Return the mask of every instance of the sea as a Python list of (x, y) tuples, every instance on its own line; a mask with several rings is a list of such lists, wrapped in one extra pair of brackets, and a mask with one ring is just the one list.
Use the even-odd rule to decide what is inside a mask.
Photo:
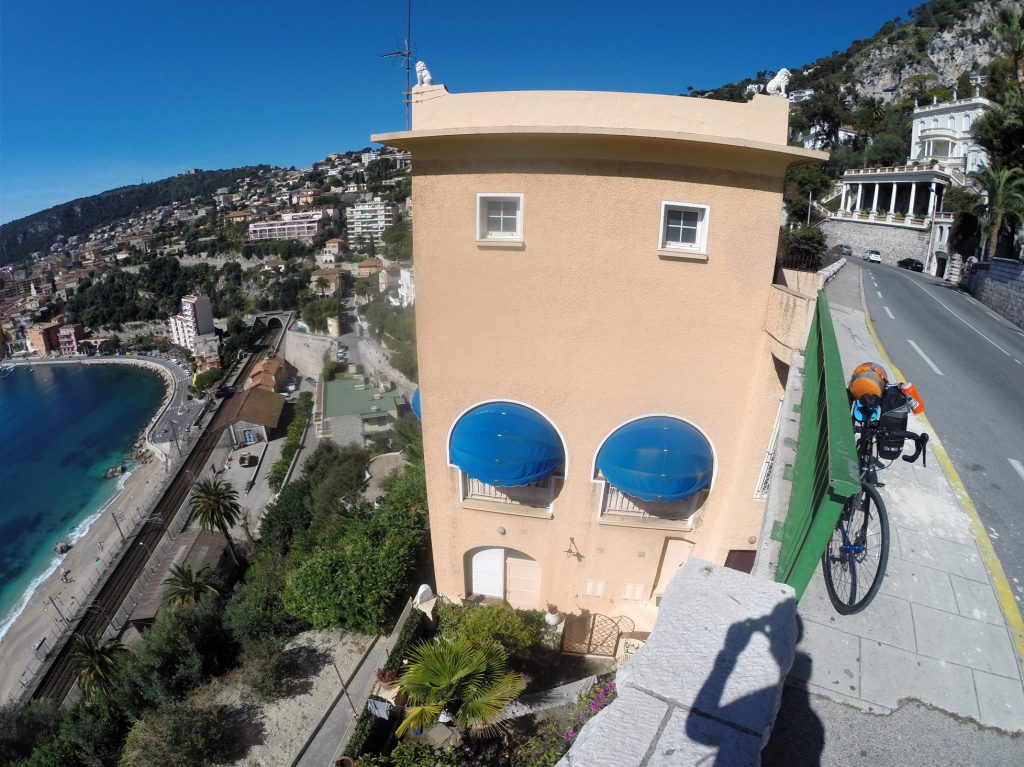
[(123, 487), (128, 475), (104, 480), (103, 473), (120, 464), (135, 468), (129, 459), (132, 446), (162, 402), (165, 381), (159, 374), (141, 367), (125, 365), (39, 365), (15, 367), (12, 373), (0, 373), (0, 639), (4, 636), (40, 584), (60, 564), (53, 547), (60, 540), (72, 543), (83, 536), (108, 501)]

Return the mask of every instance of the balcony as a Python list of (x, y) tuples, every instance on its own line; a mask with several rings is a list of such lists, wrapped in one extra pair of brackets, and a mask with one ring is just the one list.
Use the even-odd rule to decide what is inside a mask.
[(933, 128), (926, 128), (920, 131), (919, 138), (920, 141), (939, 139), (953, 141), (960, 141), (962, 138), (962, 134), (956, 130), (943, 127), (937, 127)]
[(461, 494), (463, 508), (545, 518), (551, 518), (555, 492), (563, 478), (556, 476), (547, 476), (529, 485), (514, 487), (497, 487), (477, 480), (460, 471)]
[(648, 502), (629, 496), (605, 481), (599, 520), (601, 524), (649, 528), (661, 528), (677, 530), (692, 530), (694, 518), (698, 510), (702, 507), (707, 496), (707, 491), (702, 491), (693, 497), (682, 501), (668, 503)]

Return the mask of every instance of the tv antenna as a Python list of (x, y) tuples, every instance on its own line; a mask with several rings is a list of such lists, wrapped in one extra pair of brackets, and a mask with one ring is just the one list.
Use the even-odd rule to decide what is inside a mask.
[(404, 97), (406, 109), (406, 129), (411, 131), (411, 76), (413, 52), (411, 34), (411, 18), (412, 0), (407, 1), (407, 32), (402, 49), (380, 55), (384, 58), (400, 59), (406, 75), (406, 81)]

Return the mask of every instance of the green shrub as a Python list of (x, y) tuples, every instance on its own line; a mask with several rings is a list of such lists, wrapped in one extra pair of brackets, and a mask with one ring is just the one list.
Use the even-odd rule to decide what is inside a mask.
[(217, 709), (196, 706), (185, 703), (169, 703), (147, 714), (133, 726), (126, 740), (119, 767), (194, 767), (212, 764), (225, 754), (225, 736)]
[(408, 653), (409, 649), (423, 639), (427, 628), (426, 616), (420, 610), (413, 608), (402, 627), (394, 645), (382, 669), (397, 675), (403, 666), (403, 661)]
[(510, 658), (524, 658), (540, 638), (544, 628), (543, 615), (538, 611), (522, 611), (503, 605), (462, 606), (442, 600), (438, 611), (439, 633), (448, 638), (462, 637), (479, 646), (494, 644), (501, 646)]
[(294, 678), (296, 671), (295, 664), (284, 650), (284, 643), (276, 639), (269, 638), (258, 640), (249, 644), (244, 648), (242, 656), (242, 666), (243, 678), (261, 700), (268, 701), (276, 699), (284, 695), (287, 689), (289, 681)]

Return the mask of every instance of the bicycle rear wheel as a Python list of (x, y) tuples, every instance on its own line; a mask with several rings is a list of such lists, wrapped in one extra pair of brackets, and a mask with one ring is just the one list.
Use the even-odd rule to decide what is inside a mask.
[(889, 528), (886, 510), (878, 490), (870, 484), (863, 481), (860, 492), (851, 497), (845, 506), (822, 558), (822, 566), (827, 593), (836, 611), (845, 615), (854, 614), (861, 611), (869, 605), (879, 590), (887, 563), (889, 551)]

